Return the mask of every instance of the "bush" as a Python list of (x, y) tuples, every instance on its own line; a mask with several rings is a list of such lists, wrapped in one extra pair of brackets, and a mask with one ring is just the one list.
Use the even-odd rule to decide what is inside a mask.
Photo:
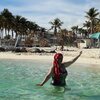
[(0, 51), (5, 51), (5, 48), (1, 47), (0, 46)]

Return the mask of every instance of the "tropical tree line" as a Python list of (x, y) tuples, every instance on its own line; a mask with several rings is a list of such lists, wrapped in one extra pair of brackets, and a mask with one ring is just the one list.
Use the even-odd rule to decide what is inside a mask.
[[(88, 38), (89, 36), (89, 34), (91, 34), (95, 32), (100, 32), (100, 11), (99, 13), (98, 9), (96, 9), (93, 7), (94, 8), (90, 8), (86, 13), (85, 11), (86, 15), (85, 17), (88, 19), (83, 23), (83, 26), (79, 28), (79, 26), (78, 25), (74, 26), (71, 27), (72, 31), (68, 31), (65, 27), (65, 29), (61, 29), (61, 27), (63, 23), (60, 19), (57, 18), (53, 20), (55, 21), (49, 23), (52, 25), (51, 28), (52, 29), (54, 29), (54, 35), (59, 38), (60, 36), (60, 39), (58, 39), (62, 41), (58, 41), (62, 46), (62, 49), (64, 44), (68, 44), (72, 45), (77, 38), (77, 34), (79, 33), (85, 36), (85, 38)], [(59, 30), (57, 33), (57, 28)], [(58, 36), (56, 35), (59, 34)]]
[[(85, 17), (88, 19), (83, 23), (83, 25), (80, 29), (78, 25), (72, 27), (70, 28), (74, 31), (73, 32), (77, 33), (81, 33), (87, 35), (88, 37), (88, 35), (96, 32), (100, 32), (100, 12), (97, 10), (99, 9), (97, 9), (93, 7), (94, 8), (90, 8), (86, 13), (85, 11), (86, 15)], [(85, 28), (85, 29), (84, 30), (84, 28)]]
[(15, 39), (18, 35), (29, 35), (29, 33), (32, 37), (37, 31), (44, 31), (44, 28), (41, 27), (34, 22), (30, 21), (29, 21), (24, 17), (17, 15), (14, 16), (8, 9), (4, 9), (0, 14), (0, 35), (3, 39), (4, 36), (8, 38), (14, 38), (15, 35)]
[[(95, 32), (100, 32), (100, 12), (97, 10), (99, 9), (91, 8), (86, 12), (85, 11), (86, 15), (85, 17), (88, 19), (83, 23), (83, 25), (80, 29), (78, 25), (74, 26), (71, 27), (72, 31), (68, 31), (65, 27), (65, 29), (62, 29), (61, 27), (63, 23), (59, 18), (54, 19), (53, 21), (49, 22), (51, 24), (51, 28), (48, 30), (54, 30), (54, 36), (60, 41), (57, 41), (58, 43), (62, 45), (62, 48), (64, 44), (73, 44), (73, 43), (77, 37), (76, 36), (77, 33), (83, 33), (81, 34), (88, 36), (91, 32), (91, 34)], [(39, 33), (45, 32), (45, 28), (43, 28), (36, 24), (35, 22), (29, 21), (24, 17), (18, 15), (14, 16), (8, 9), (4, 9), (0, 14), (0, 32), (2, 37), (5, 36), (9, 38), (13, 38), (15, 33), (15, 38), (19, 35), (26, 35), (24, 36), (30, 35), (31, 37), (35, 34), (37, 34), (40, 30), (41, 32)], [(9, 35), (9, 33), (12, 33), (12, 35)], [(39, 35), (42, 36), (42, 35), (43, 34)], [(85, 29), (83, 28), (86, 27)], [(10, 36), (12, 37), (9, 37)]]
[[(87, 32), (87, 33), (91, 33), (91, 34), (95, 32), (99, 32), (100, 30), (100, 11), (99, 13), (98, 9), (96, 9), (93, 7), (94, 8), (90, 8), (86, 13), (85, 11), (86, 15), (85, 17), (88, 19), (83, 23), (83, 25), (80, 29), (78, 25), (74, 26), (71, 27), (72, 31), (72, 32), (77, 34), (78, 33), (83, 33), (83, 34)], [(51, 28), (52, 29), (54, 29), (54, 33), (56, 36), (57, 32), (57, 29), (62, 30), (61, 27), (63, 23), (60, 19), (56, 18), (55, 20), (54, 18), (54, 21), (49, 23), (52, 25)], [(67, 30), (67, 29), (63, 29), (63, 31), (60, 32), (63, 32), (65, 30)], [(67, 31), (66, 31), (67, 33), (69, 32)]]

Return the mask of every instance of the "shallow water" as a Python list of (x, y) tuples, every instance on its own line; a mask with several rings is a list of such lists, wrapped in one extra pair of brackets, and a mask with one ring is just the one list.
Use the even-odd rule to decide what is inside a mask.
[(49, 68), (52, 64), (50, 61), (45, 61), (47, 62), (42, 61), (24, 60), (0, 60), (0, 100), (43, 100), (47, 99), (48, 100), (100, 100), (100, 68), (94, 65), (87, 65), (79, 64), (75, 63), (68, 68), (67, 69), (69, 74), (66, 80), (67, 82), (67, 88), (64, 93), (62, 89), (64, 88), (59, 89), (55, 88), (51, 85), (50, 84), (51, 80), (50, 80), (42, 87), (36, 86), (36, 84), (41, 82), (46, 74)]

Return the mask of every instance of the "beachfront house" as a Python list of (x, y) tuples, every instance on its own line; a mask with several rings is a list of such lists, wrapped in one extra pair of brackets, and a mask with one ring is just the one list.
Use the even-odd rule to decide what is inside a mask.
[(91, 39), (77, 39), (76, 41), (78, 49), (79, 48), (91, 48), (91, 42), (92, 44)]
[(45, 34), (41, 36), (41, 34), (39, 31), (38, 33), (33, 35), (33, 36), (30, 35), (26, 36), (22, 36), (18, 35), (16, 39), (15, 46), (16, 47), (24, 47), (22, 46), (27, 47), (42, 47), (54, 45), (58, 42), (55, 41), (57, 41), (52, 33), (48, 32), (50, 33), (46, 32), (45, 33)]

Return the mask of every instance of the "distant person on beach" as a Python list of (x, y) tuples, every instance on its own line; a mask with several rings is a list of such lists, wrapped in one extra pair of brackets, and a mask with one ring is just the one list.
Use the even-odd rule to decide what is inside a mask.
[(66, 62), (62, 62), (63, 60), (63, 55), (60, 53), (56, 53), (54, 56), (53, 67), (51, 67), (49, 71), (42, 82), (40, 84), (36, 84), (39, 86), (43, 86), (52, 76), (52, 80), (51, 84), (55, 86), (66, 86), (66, 80), (65, 80), (68, 74), (67, 69), (66, 71), (66, 67), (70, 66), (72, 64), (81, 56), (82, 52), (83, 51), (81, 51), (78, 56), (76, 56), (73, 60)]

